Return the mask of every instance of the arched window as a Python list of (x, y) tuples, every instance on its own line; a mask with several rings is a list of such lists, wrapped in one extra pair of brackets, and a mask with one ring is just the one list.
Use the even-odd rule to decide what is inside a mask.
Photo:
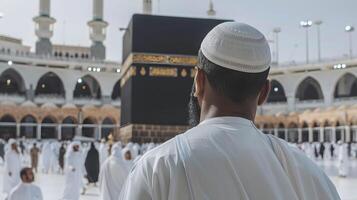
[(72, 117), (66, 117), (62, 122), (62, 131), (61, 129), (62, 138), (60, 139), (65, 140), (70, 140), (74, 138), (76, 130), (76, 120)]
[(85, 118), (83, 121), (82, 136), (92, 138), (96, 137), (95, 136), (95, 128), (96, 126), (94, 120), (90, 118)]
[(37, 132), (37, 122), (35, 118), (31, 115), (28, 115), (24, 117), (21, 119), (20, 137), (32, 138), (36, 138)]
[(0, 138), (7, 140), (10, 138), (16, 138), (16, 121), (14, 117), (10, 115), (5, 115), (0, 118)]
[(108, 139), (108, 137), (110, 134), (114, 134), (114, 121), (110, 118), (108, 117), (104, 119), (102, 123), (102, 138), (104, 138)]
[(49, 95), (53, 96), (64, 97), (65, 95), (65, 91), (62, 80), (54, 73), (53, 72), (49, 72), (45, 74), (39, 79), (35, 92), (35, 95)]
[(277, 81), (276, 80), (272, 80), (271, 83), (271, 88), (267, 101), (268, 103), (277, 102), (286, 102), (287, 100), (283, 86)]
[(320, 129), (321, 131), (320, 127), (320, 124), (316, 122), (313, 124), (313, 142), (319, 142), (320, 140)]
[(288, 142), (297, 143), (298, 141), (298, 125), (295, 123), (290, 123), (288, 126)]
[(302, 142), (309, 142), (309, 128), (307, 123), (305, 122), (303, 122), (302, 129)]
[(357, 95), (357, 79), (353, 74), (349, 73), (343, 75), (338, 81), (335, 87), (334, 97), (336, 98), (351, 97), (356, 97)]
[(26, 91), (25, 84), (24, 86), (24, 81), (21, 75), (15, 70), (11, 68), (6, 70), (0, 75), (0, 94), (11, 94), (24, 95)]
[(41, 138), (44, 139), (56, 139), (57, 137), (57, 130), (56, 126), (55, 121), (53, 118), (48, 116), (49, 117), (45, 117), (42, 121), (41, 128)]
[(326, 120), (323, 124), (324, 130), (324, 141), (327, 142), (332, 142), (332, 130), (331, 123), (330, 123), (327, 121)]
[(299, 101), (312, 100), (321, 100), (323, 99), (323, 95), (320, 84), (313, 78), (312, 77), (308, 77), (304, 79), (299, 85), (296, 92), (296, 97)]
[(121, 95), (121, 92), (120, 79), (114, 86), (111, 97), (113, 101), (114, 100), (120, 99)]
[(282, 139), (286, 139), (285, 136), (285, 127), (283, 123), (279, 123), (278, 128), (278, 137)]
[(100, 99), (101, 97), (101, 89), (99, 84), (97, 80), (93, 77), (89, 75), (85, 75), (87, 76), (82, 77), (76, 84), (73, 96), (75, 97), (73, 98), (83, 98)]

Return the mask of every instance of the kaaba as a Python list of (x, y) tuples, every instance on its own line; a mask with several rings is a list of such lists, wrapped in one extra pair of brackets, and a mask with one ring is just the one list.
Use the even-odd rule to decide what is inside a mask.
[(121, 120), (120, 139), (126, 142), (131, 141), (140, 143), (147, 142), (163, 142), (188, 129), (188, 104), (194, 76), (194, 68), (197, 62), (197, 54), (200, 48), (200, 44), (207, 33), (215, 26), (228, 20), (189, 18), (161, 16), (134, 14), (123, 37), (123, 64), (121, 72)]

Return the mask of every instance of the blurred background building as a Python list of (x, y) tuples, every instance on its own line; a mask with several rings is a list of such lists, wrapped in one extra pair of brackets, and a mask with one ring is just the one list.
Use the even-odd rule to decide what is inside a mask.
[[(40, 12), (33, 20), (35, 24), (35, 33), (38, 39), (32, 51), (30, 46), (23, 45), (21, 39), (0, 35), (0, 138), (17, 137), (59, 139), (70, 139), (77, 135), (99, 139), (107, 136), (111, 133), (120, 137), (121, 87), (121, 63), (106, 60), (106, 49), (104, 45), (108, 23), (103, 19), (103, 0), (93, 0), (93, 18), (86, 24), (89, 28), (89, 36), (92, 42), (91, 46), (81, 46), (52, 44), (53, 26), (57, 21), (51, 16), (50, 7), (50, 0), (40, 0)], [(316, 61), (309, 61), (307, 49), (306, 63), (279, 63), (278, 46), (278, 33), (282, 30), (274, 29), (276, 39), (272, 45), (276, 45), (273, 64), (271, 68), (270, 78), (272, 82), (272, 88), (268, 100), (265, 105), (259, 107), (256, 125), (265, 132), (276, 135), (291, 142), (336, 141), (341, 140), (348, 141), (357, 141), (357, 59), (353, 56), (351, 47), (349, 57), (328, 60), (320, 58)], [(143, 13), (151, 15), (152, 9), (151, 0), (143, 0)], [(211, 1), (207, 14), (213, 18), (215, 11)], [(313, 24), (309, 21), (301, 22), (301, 27), (307, 28)], [(352, 26), (346, 27), (346, 33), (354, 30)], [(322, 23), (315, 23), (316, 27)]]

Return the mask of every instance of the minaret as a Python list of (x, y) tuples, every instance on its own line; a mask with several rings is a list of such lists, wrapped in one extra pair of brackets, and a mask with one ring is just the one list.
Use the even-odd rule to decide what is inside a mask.
[(214, 6), (212, 0), (210, 0), (209, 6), (209, 10), (207, 11), (207, 15), (212, 17), (216, 15), (216, 11), (214, 10)]
[(93, 19), (87, 23), (90, 28), (90, 38), (92, 42), (92, 44), (90, 48), (91, 52), (91, 57), (95, 59), (105, 60), (106, 56), (106, 49), (103, 43), (103, 42), (106, 38), (106, 28), (109, 24), (103, 20), (103, 0), (93, 0)]
[(152, 0), (143, 0), (143, 14), (146, 14), (151, 15), (152, 13)]
[(35, 33), (38, 38), (37, 42), (36, 43), (36, 54), (41, 55), (51, 55), (52, 53), (52, 44), (50, 40), (50, 39), (53, 35), (53, 26), (56, 21), (55, 19), (50, 16), (50, 0), (40, 0), (39, 12), (39, 16), (36, 17), (32, 20), (36, 23), (36, 28)]

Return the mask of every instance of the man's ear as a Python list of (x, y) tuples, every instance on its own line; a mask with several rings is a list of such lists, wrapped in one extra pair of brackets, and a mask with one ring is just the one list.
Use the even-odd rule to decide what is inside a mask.
[(204, 91), (205, 75), (203, 71), (204, 70), (198, 69), (196, 72), (195, 78), (194, 81), (195, 87), (195, 91), (194, 95), (196, 98), (202, 95)]
[(266, 81), (263, 86), (261, 90), (260, 91), (258, 99), (258, 104), (259, 106), (263, 104), (265, 102), (269, 95), (271, 87), (271, 84), (269, 80), (266, 80)]

